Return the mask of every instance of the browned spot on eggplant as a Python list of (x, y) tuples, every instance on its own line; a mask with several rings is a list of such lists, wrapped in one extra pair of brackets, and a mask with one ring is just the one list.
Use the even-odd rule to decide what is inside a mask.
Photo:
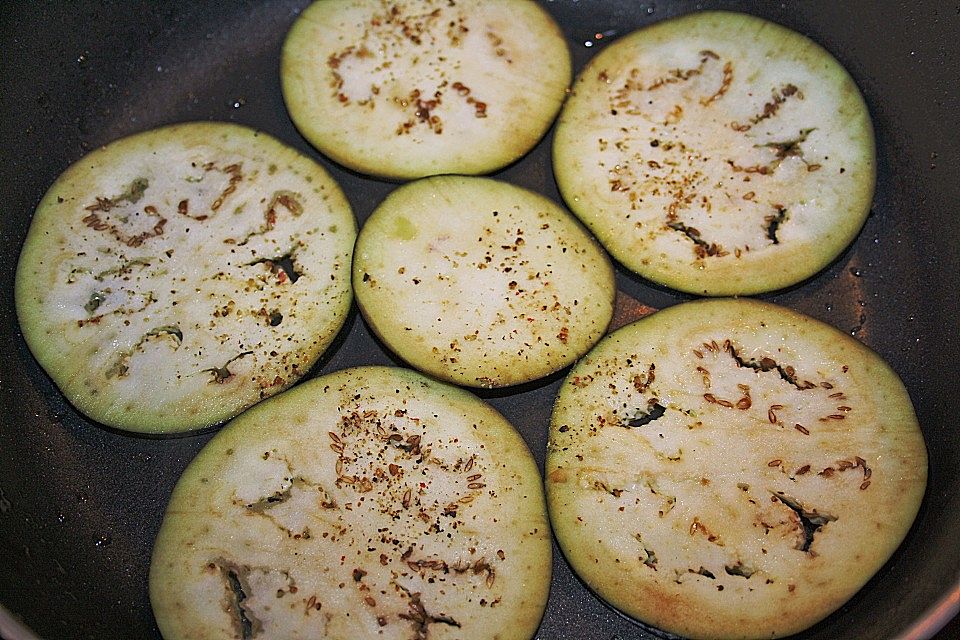
[(662, 417), (667, 409), (654, 400), (654, 404), (648, 405), (646, 412), (639, 409), (636, 416), (626, 421), (626, 426), (632, 428), (644, 426)]
[(496, 578), (496, 571), (485, 558), (481, 558), (471, 563), (460, 560), (451, 562), (438, 558), (431, 558), (412, 560), (408, 558), (405, 562), (411, 570), (418, 573), (429, 571), (447, 574), (462, 574), (485, 575), (484, 582), (487, 587), (492, 587)]
[(304, 212), (304, 208), (299, 199), (301, 196), (291, 191), (281, 190), (274, 193), (264, 212), (264, 221), (259, 228), (248, 233), (242, 240), (229, 239), (224, 242), (245, 246), (254, 236), (263, 235), (274, 229), (277, 223), (281, 207), (285, 209), (295, 217), (299, 216)]
[(775, 214), (768, 215), (764, 219), (764, 225), (767, 237), (771, 242), (773, 244), (779, 244), (777, 233), (780, 227), (787, 219), (787, 209), (782, 207), (778, 206)]
[(615, 488), (610, 487), (607, 483), (602, 480), (594, 480), (592, 486), (594, 489), (608, 493), (614, 497), (618, 498), (622, 495), (624, 491), (623, 489)]
[(772, 492), (774, 499), (778, 500), (797, 514), (803, 529), (803, 540), (795, 548), (800, 551), (809, 552), (815, 534), (827, 523), (838, 520), (837, 516), (819, 512), (815, 509), (807, 509), (797, 500), (780, 491)]
[(107, 299), (108, 292), (99, 290), (92, 293), (88, 301), (84, 306), (84, 308), (89, 314), (93, 315), (97, 308)]
[(818, 388), (818, 385), (809, 381), (801, 381), (797, 376), (796, 370), (792, 366), (779, 363), (772, 358), (768, 357), (763, 357), (758, 360), (754, 358), (743, 358), (738, 351), (731, 343), (726, 343), (726, 350), (740, 367), (747, 367), (762, 372), (776, 371), (784, 381), (792, 385), (801, 391)]
[(129, 371), (130, 358), (136, 353), (142, 349), (144, 344), (154, 338), (168, 336), (173, 340), (173, 348), (176, 349), (182, 344), (183, 338), (183, 334), (177, 325), (167, 325), (152, 329), (142, 336), (138, 342), (129, 350), (121, 351), (111, 366), (106, 370), (105, 375), (108, 378), (121, 378), (127, 376)]
[(105, 212), (117, 206), (122, 202), (127, 202), (131, 204), (136, 204), (143, 196), (149, 185), (148, 179), (142, 177), (138, 177), (133, 180), (124, 192), (111, 198), (103, 197), (95, 197), (96, 202), (84, 208), (88, 211), (101, 211)]
[(657, 569), (658, 560), (655, 551), (647, 546), (645, 542), (644, 542), (640, 533), (636, 533), (634, 537), (640, 544), (643, 551), (643, 554), (640, 559), (645, 566), (647, 566), (656, 571)]
[(693, 248), (695, 253), (698, 258), (713, 257), (722, 257), (730, 254), (722, 246), (714, 242), (709, 242), (703, 239), (699, 230), (689, 226), (679, 220), (667, 221), (667, 227), (684, 235), (693, 242)]
[(250, 640), (258, 635), (263, 629), (262, 623), (245, 607), (244, 603), (250, 595), (250, 588), (246, 577), (252, 569), (220, 558), (212, 562), (207, 566), (218, 570), (224, 582), (225, 590), (224, 609), (230, 617), (232, 625), (242, 640)]
[(776, 115), (781, 105), (790, 97), (795, 96), (800, 99), (803, 99), (803, 95), (797, 87), (791, 83), (787, 83), (779, 88), (773, 89), (771, 93), (771, 100), (765, 103), (761, 113), (752, 116), (749, 120), (749, 124), (741, 124), (737, 122), (732, 122), (730, 126), (737, 131), (744, 132), (749, 130), (752, 126)]
[(696, 570), (692, 569), (688, 569), (688, 573), (692, 573), (706, 577), (710, 579), (715, 579), (716, 576), (710, 571), (702, 566), (701, 566)]
[(727, 61), (724, 65), (723, 70), (723, 75), (720, 87), (713, 94), (706, 98), (701, 98), (699, 103), (703, 106), (708, 106), (725, 95), (732, 83), (733, 77), (733, 67), (731, 62)]
[(799, 145), (805, 142), (810, 133), (815, 130), (814, 128), (802, 129), (797, 138), (792, 139), (780, 142), (770, 142), (760, 146), (773, 150), (778, 161), (790, 157), (802, 157), (802, 151)]
[(733, 576), (740, 576), (748, 579), (755, 573), (755, 569), (743, 564), (743, 563), (739, 561), (731, 565), (725, 565), (724, 569), (727, 574)]
[(422, 601), (420, 592), (412, 592), (401, 586), (401, 587), (408, 597), (408, 611), (397, 614), (399, 617), (412, 623), (414, 630), (416, 640), (427, 640), (429, 627), (430, 624), (445, 624), (459, 629), (462, 625), (452, 617), (442, 614), (432, 614), (427, 611)]
[(297, 271), (294, 261), (294, 255), (295, 251), (291, 250), (279, 257), (265, 258), (259, 258), (248, 263), (250, 265), (265, 264), (270, 270), (276, 276), (281, 284), (287, 280), (294, 284), (300, 277), (301, 273)]
[(233, 362), (246, 356), (253, 354), (253, 351), (244, 351), (230, 359), (221, 367), (215, 367), (204, 369), (201, 372), (208, 373), (212, 373), (213, 375), (211, 382), (219, 384), (225, 383), (231, 379), (233, 375), (228, 368)]
[(710, 542), (719, 546), (725, 546), (724, 543), (717, 534), (713, 533), (698, 517), (694, 517), (689, 527), (689, 533), (691, 536), (698, 535), (702, 535)]
[(649, 363), (647, 374), (639, 374), (635, 376), (632, 381), (634, 387), (639, 393), (643, 393), (647, 391), (652, 383), (655, 381), (655, 363)]

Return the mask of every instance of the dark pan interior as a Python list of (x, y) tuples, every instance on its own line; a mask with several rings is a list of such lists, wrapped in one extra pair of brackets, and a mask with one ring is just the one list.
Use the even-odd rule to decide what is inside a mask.
[[(130, 436), (90, 423), (71, 408), (32, 358), (20, 334), (14, 310), (13, 284), (16, 261), (35, 205), (58, 174), (86, 152), (119, 137), (151, 127), (186, 120), (227, 120), (258, 127), (318, 159), (342, 184), (361, 223), (395, 185), (360, 177), (323, 160), (298, 134), (287, 115), (279, 89), (278, 62), (281, 41), (305, 0), (161, 3), (113, 1), (18, 3), (0, 11), (0, 115), (2, 213), (0, 350), (0, 604), (46, 639), (159, 638), (147, 597), (147, 570), (151, 546), (167, 499), (179, 474), (213, 432), (161, 440)], [(929, 489), (913, 530), (893, 558), (865, 588), (837, 612), (799, 637), (814, 639), (895, 637), (949, 593), (958, 594), (960, 509), (960, 443), (954, 432), (960, 404), (956, 381), (960, 357), (958, 293), (960, 286), (960, 91), (960, 11), (954, 2), (665, 2), (558, 0), (544, 3), (564, 27), (578, 68), (601, 46), (636, 27), (699, 8), (721, 7), (756, 13), (808, 35), (828, 49), (849, 69), (864, 93), (874, 119), (878, 145), (878, 184), (872, 213), (855, 244), (822, 273), (795, 288), (764, 297), (839, 326), (878, 351), (902, 377), (915, 403), (930, 452)], [(573, 574), (560, 553), (555, 554), (551, 599), (537, 638), (625, 639), (655, 637), (602, 604)], [(550, 409), (560, 376), (522, 388), (483, 395), (519, 428), (542, 467)], [(319, 374), (354, 364), (395, 363), (376, 343), (359, 315), (353, 312), (341, 338), (312, 373)], [(549, 164), (549, 136), (529, 156), (496, 176), (558, 198)], [(619, 289), (657, 309), (687, 299), (618, 270)]]

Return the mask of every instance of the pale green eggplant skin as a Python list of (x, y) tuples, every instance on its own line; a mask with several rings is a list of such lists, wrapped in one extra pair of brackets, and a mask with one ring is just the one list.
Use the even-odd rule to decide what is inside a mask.
[(409, 369), (370, 366), (340, 370), (305, 382), (250, 409), (221, 429), (190, 463), (174, 489), (153, 549), (149, 576), (150, 598), (157, 624), (166, 640), (208, 640), (245, 637), (346, 639), (376, 637), (403, 639), (422, 636), (425, 627), (442, 637), (521, 640), (533, 638), (545, 608), (551, 576), (551, 539), (541, 479), (536, 462), (519, 433), (499, 412), (466, 390), (431, 379)]
[(436, 176), (401, 185), (377, 208), (361, 229), (355, 250), (352, 278), (357, 303), (366, 321), (383, 343), (412, 367), (449, 382), (470, 387), (508, 387), (539, 379), (571, 365), (603, 336), (612, 318), (616, 291), (613, 266), (605, 252), (574, 217), (551, 199), (503, 181), (476, 176)]
[(207, 122), (178, 124), (130, 135), (93, 151), (69, 167), (49, 189), (36, 210), (19, 259), (16, 277), (16, 310), (24, 338), (40, 365), (72, 404), (93, 421), (125, 431), (160, 434), (197, 430), (215, 425), (293, 384), (308, 371), (342, 328), (352, 302), (349, 272), (357, 225), (350, 206), (335, 180), (316, 162), (266, 134), (235, 124)]
[(402, 0), (387, 3), (379, 0), (320, 0), (306, 8), (291, 28), (283, 46), (281, 62), (282, 93), (291, 118), (304, 137), (325, 155), (354, 171), (383, 178), (405, 180), (440, 174), (488, 174), (519, 159), (537, 144), (554, 121), (571, 83), (573, 62), (563, 33), (543, 6), (526, 0), (490, 0), (458, 3), (445, 0)]
[(626, 35), (604, 47), (578, 75), (558, 120), (553, 147), (553, 167), (562, 198), (621, 265), (656, 284), (700, 296), (750, 295), (779, 290), (807, 280), (824, 269), (855, 240), (870, 210), (876, 181), (874, 132), (868, 108), (853, 78), (831, 54), (805, 36), (758, 17), (724, 11), (706, 11), (665, 20)]
[(685, 638), (773, 639), (801, 632), (840, 608), (886, 563), (905, 537), (918, 512), (927, 483), (927, 449), (909, 396), (899, 377), (879, 355), (844, 332), (798, 312), (748, 298), (714, 298), (682, 303), (656, 312), (609, 334), (571, 370), (560, 388), (551, 420), (545, 469), (548, 508), (557, 543), (578, 575), (607, 602), (637, 620)]

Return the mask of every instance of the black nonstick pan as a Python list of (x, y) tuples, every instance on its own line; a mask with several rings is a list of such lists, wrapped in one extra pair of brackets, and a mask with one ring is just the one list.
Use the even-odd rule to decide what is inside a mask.
[[(344, 187), (360, 223), (396, 184), (361, 177), (324, 160), (297, 132), (284, 109), (278, 74), (280, 46), (306, 0), (159, 3), (106, 0), (95, 2), (25, 2), (6, 4), (0, 14), (0, 179), (2, 240), (0, 249), (0, 491), (0, 637), (29, 637), (24, 626), (43, 639), (160, 638), (147, 598), (147, 573), (151, 547), (176, 478), (214, 431), (163, 440), (131, 436), (89, 422), (67, 403), (32, 357), (20, 333), (14, 311), (13, 284), (17, 258), (36, 204), (57, 175), (86, 152), (121, 136), (168, 123), (195, 120), (233, 121), (262, 129), (318, 159)], [(829, 322), (869, 345), (892, 364), (911, 393), (929, 447), (929, 488), (914, 527), (891, 561), (851, 601), (800, 637), (814, 639), (959, 637), (958, 622), (950, 622), (960, 600), (960, 439), (956, 431), (960, 400), (956, 382), (960, 355), (960, 5), (936, 1), (830, 2), (739, 2), (556, 0), (543, 3), (565, 30), (577, 70), (604, 44), (639, 26), (698, 9), (723, 8), (753, 13), (804, 33), (833, 53), (850, 71), (864, 93), (876, 127), (878, 180), (872, 213), (855, 243), (821, 274), (789, 290), (762, 297)], [(580, 582), (557, 550), (550, 601), (537, 637), (603, 640), (658, 637), (607, 607)], [(550, 411), (560, 375), (536, 384), (482, 395), (516, 424), (542, 466)], [(355, 311), (313, 375), (357, 364), (394, 364)], [(496, 176), (560, 200), (549, 168), (550, 135), (528, 156)], [(619, 291), (644, 304), (660, 309), (688, 298), (617, 270)]]

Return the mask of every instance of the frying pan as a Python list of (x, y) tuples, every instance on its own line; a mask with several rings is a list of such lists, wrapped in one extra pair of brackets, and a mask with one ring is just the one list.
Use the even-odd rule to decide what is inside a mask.
[[(344, 187), (360, 223), (395, 185), (358, 176), (325, 160), (302, 139), (287, 116), (279, 89), (278, 62), (283, 37), (306, 0), (160, 3), (104, 0), (93, 2), (34, 2), (5, 6), (0, 16), (3, 58), (0, 64), (0, 188), (2, 195), (0, 362), (0, 634), (26, 638), (18, 620), (45, 639), (159, 638), (147, 597), (147, 569), (152, 543), (176, 478), (216, 430), (175, 438), (153, 439), (118, 433), (83, 418), (66, 402), (29, 353), (18, 328), (12, 299), (16, 260), (36, 204), (58, 174), (91, 149), (125, 135), (172, 122), (213, 119), (258, 127), (318, 159)], [(852, 600), (800, 638), (923, 638), (958, 634), (958, 622), (949, 623), (960, 597), (960, 439), (954, 436), (960, 401), (957, 391), (960, 269), (960, 96), (960, 8), (935, 1), (887, 2), (666, 2), (557, 0), (544, 3), (567, 34), (577, 70), (601, 46), (636, 27), (701, 8), (726, 8), (761, 15), (810, 36), (843, 62), (863, 90), (877, 130), (878, 185), (872, 212), (855, 244), (819, 275), (789, 290), (762, 297), (832, 323), (872, 347), (891, 363), (910, 391), (929, 447), (929, 487), (915, 525), (894, 557)], [(551, 598), (537, 638), (654, 638), (655, 633), (620, 616), (590, 592), (556, 551)], [(542, 467), (550, 410), (561, 375), (522, 387), (481, 394), (518, 427)], [(396, 364), (353, 311), (340, 337), (310, 375), (359, 364)], [(549, 165), (549, 135), (529, 156), (496, 176), (559, 199)], [(660, 309), (687, 298), (617, 269), (619, 291), (644, 304)]]

